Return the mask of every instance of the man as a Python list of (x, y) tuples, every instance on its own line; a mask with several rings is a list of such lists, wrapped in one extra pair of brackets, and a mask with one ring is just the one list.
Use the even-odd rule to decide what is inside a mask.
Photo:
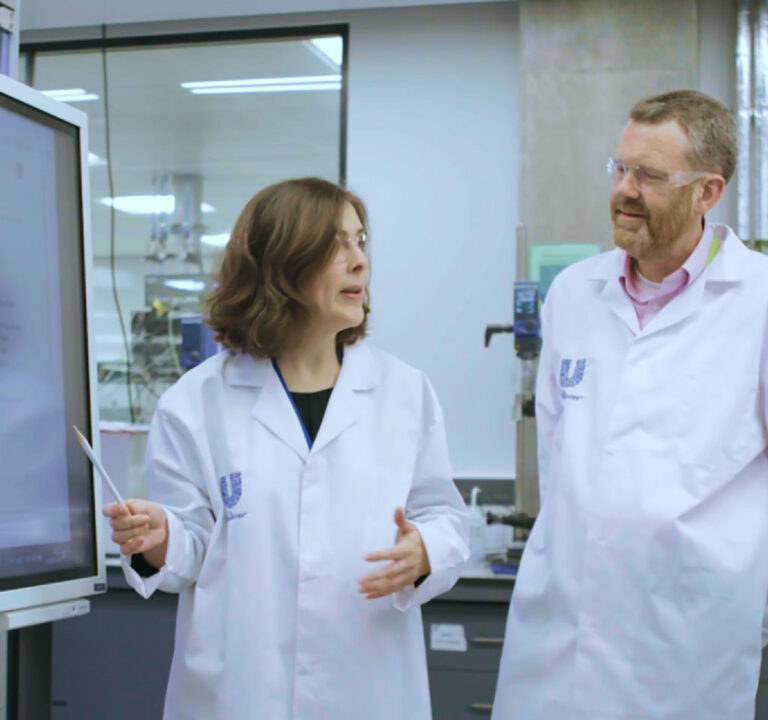
[(526, 547), (511, 604), (493, 716), (497, 720), (752, 720), (761, 656), (761, 621), (768, 591), (768, 258), (747, 249), (729, 228), (706, 220), (735, 170), (737, 147), (734, 119), (724, 106), (699, 92), (677, 90), (636, 103), (608, 168), (614, 180), (609, 204), (617, 249), (569, 267), (553, 281), (543, 312), (544, 337), (537, 386), (541, 511)]

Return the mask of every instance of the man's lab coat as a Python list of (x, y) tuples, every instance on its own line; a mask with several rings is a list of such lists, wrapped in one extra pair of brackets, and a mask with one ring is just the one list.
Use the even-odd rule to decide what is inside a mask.
[(567, 268), (552, 284), (544, 309), (544, 339), (537, 389), (537, 412), (542, 508), (525, 550), (511, 603), (493, 715), (495, 720), (752, 720), (761, 658), (761, 624), (768, 587), (768, 257), (749, 251), (727, 226), (715, 226), (723, 246), (704, 272), (641, 330), (632, 304), (618, 282), (625, 254), (617, 249)]

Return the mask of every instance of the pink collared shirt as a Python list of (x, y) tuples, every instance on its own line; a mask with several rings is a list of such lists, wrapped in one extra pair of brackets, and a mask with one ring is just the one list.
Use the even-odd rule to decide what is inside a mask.
[(702, 237), (696, 247), (681, 268), (663, 279), (661, 283), (654, 283), (641, 276), (633, 259), (626, 252), (623, 271), (619, 279), (624, 290), (632, 302), (637, 315), (640, 328), (644, 327), (656, 316), (665, 305), (699, 277), (706, 267), (714, 232), (712, 224), (705, 221)]

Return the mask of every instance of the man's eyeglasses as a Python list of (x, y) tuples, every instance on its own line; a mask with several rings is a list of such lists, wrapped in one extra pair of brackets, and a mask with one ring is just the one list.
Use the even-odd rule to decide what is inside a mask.
[(629, 174), (638, 189), (644, 190), (661, 188), (666, 185), (677, 187), (682, 187), (689, 184), (697, 179), (709, 176), (713, 174), (709, 172), (686, 170), (677, 171), (670, 173), (656, 169), (639, 165), (629, 166), (623, 161), (616, 158), (609, 157), (606, 168), (608, 176), (618, 183)]
[(368, 236), (366, 232), (362, 231), (351, 237), (343, 232), (339, 233), (336, 238), (338, 248), (337, 253), (334, 259), (335, 262), (344, 262), (348, 261), (355, 248), (359, 249), (363, 254), (368, 255)]

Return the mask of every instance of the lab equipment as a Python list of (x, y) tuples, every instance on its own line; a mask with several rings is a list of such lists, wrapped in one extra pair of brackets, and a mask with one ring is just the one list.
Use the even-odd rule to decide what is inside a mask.
[[(130, 341), (132, 362), (130, 379), (134, 411), (133, 420), (138, 423), (149, 422), (159, 396), (180, 378), (182, 374), (217, 352), (219, 348), (198, 309), (202, 304), (200, 296), (210, 286), (201, 280), (193, 299), (187, 301), (183, 297), (179, 308), (176, 296), (161, 296), (156, 292), (160, 287), (163, 276), (153, 276), (152, 288), (147, 297), (150, 308), (132, 312)], [(105, 362), (99, 364), (99, 386), (101, 414), (103, 420), (124, 421), (129, 419), (129, 405), (126, 390), (126, 370), (124, 364)]]
[(201, 236), (207, 228), (202, 221), (203, 204), (202, 197), (202, 175), (195, 173), (171, 173), (165, 172), (153, 177), (153, 196), (167, 200), (152, 216), (151, 233), (145, 260), (164, 265), (167, 259), (178, 258), (184, 263), (196, 265), (202, 274)]
[(539, 314), (539, 286), (538, 282), (522, 281), (515, 283), (514, 294), (514, 317), (513, 332), (515, 336), (515, 349), (518, 357), (524, 360), (534, 359), (538, 356), (541, 345), (541, 326)]
[(184, 370), (190, 369), (217, 352), (218, 346), (213, 338), (213, 332), (201, 316), (181, 318), (181, 342), (180, 363)]
[[(521, 374), (520, 387), (515, 399), (515, 415), (517, 422), (517, 438), (515, 494), (515, 504), (518, 511), (534, 517), (538, 511), (538, 471), (536, 455), (535, 412), (535, 386), (538, 361), (541, 345), (540, 300), (539, 283), (520, 279), (514, 283), (514, 317), (512, 325), (488, 325), (485, 330), (485, 346), (488, 347), (493, 336), (498, 333), (515, 333), (515, 352), (520, 361)], [(518, 260), (518, 267), (525, 267), (525, 263)], [(524, 245), (522, 238), (518, 238), (519, 245)]]
[(495, 524), (497, 523), (523, 529), (530, 530), (533, 526), (535, 518), (525, 513), (514, 513), (502, 515), (489, 512), (485, 516), (486, 524)]
[(539, 283), (526, 280), (515, 282), (514, 299), (514, 321), (512, 325), (488, 325), (485, 329), (485, 346), (490, 345), (492, 337), (497, 333), (515, 333), (515, 352), (520, 359), (522, 374), (521, 389), (523, 397), (522, 412), (526, 417), (533, 417), (534, 390), (536, 383), (536, 364), (541, 348), (541, 321), (539, 317)]
[(482, 489), (476, 486), (471, 489), (471, 498), (469, 510), (469, 534), (470, 562), (477, 564), (481, 563), (485, 557), (486, 534), (486, 519), (481, 510), (477, 504), (477, 497)]
[(147, 274), (144, 278), (144, 298), (146, 307), (151, 308), (156, 306), (158, 302), (172, 311), (187, 312), (198, 314), (203, 310), (203, 297), (214, 288), (214, 275), (203, 273), (175, 273), (173, 274)]
[(101, 486), (95, 482), (87, 460), (65, 428), (75, 424), (89, 433), (98, 425), (94, 368), (87, 306), (91, 262), (88, 174), (87, 115), (0, 75), (0, 455), (3, 459), (0, 487), (0, 613), (65, 601), (106, 590), (101, 525), (97, 508), (101, 507)]
[[(490, 569), (497, 574), (516, 575), (519, 566), (524, 542), (513, 542), (510, 547), (490, 558)], [(487, 512), (485, 518), (487, 526), (502, 525), (529, 532), (534, 524), (536, 518), (526, 513), (516, 512), (503, 514)]]

